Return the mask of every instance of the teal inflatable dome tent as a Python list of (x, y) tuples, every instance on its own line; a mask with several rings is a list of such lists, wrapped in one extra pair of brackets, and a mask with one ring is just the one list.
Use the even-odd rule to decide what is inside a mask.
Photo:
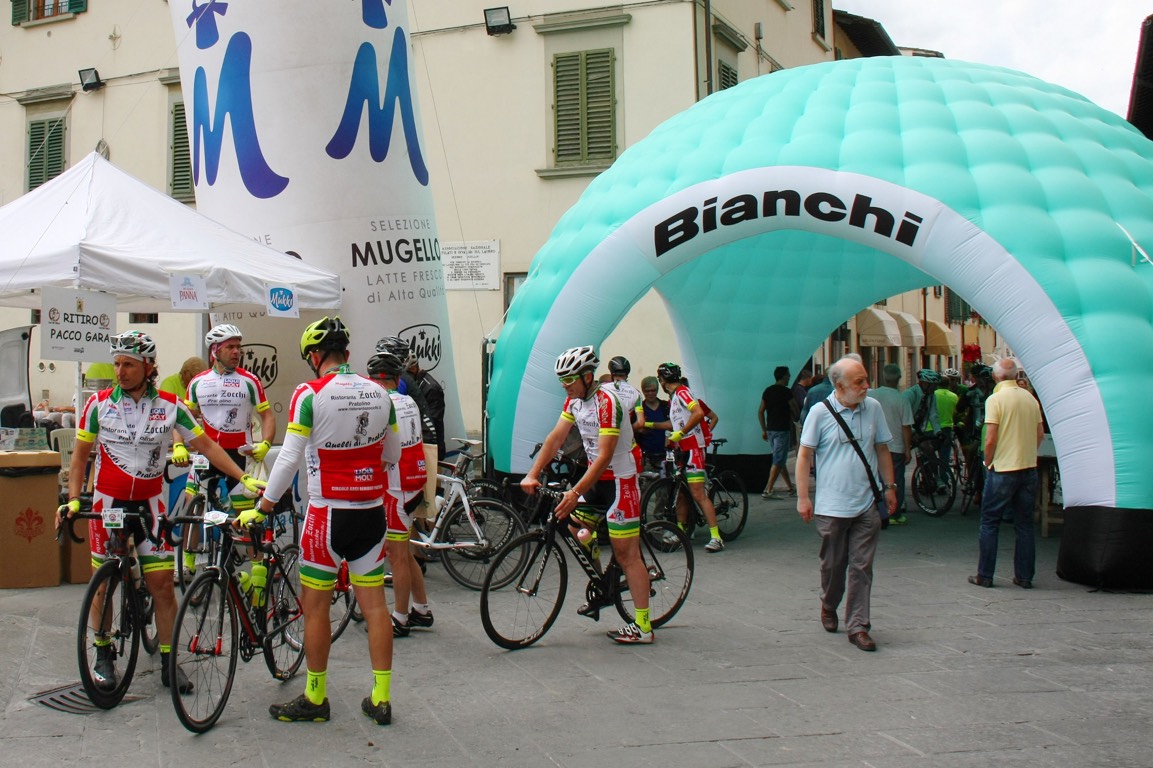
[[(1153, 365), (1153, 264), (1135, 260), (1132, 240), (1153, 249), (1153, 144), (1121, 118), (1066, 90), (1015, 71), (942, 59), (889, 57), (840, 61), (776, 72), (715, 94), (661, 125), (597, 178), (544, 244), (512, 306), (496, 349), (488, 403), (490, 448), (498, 470), (526, 472), (531, 449), (555, 422), (562, 395), (553, 375), (553, 360), (565, 347), (600, 343), (650, 287), (662, 297), (672, 317), (686, 372), (720, 413), (749, 413), (774, 365), (786, 361), (796, 368), (843, 319), (891, 294), (946, 283), (1003, 334), (1031, 376), (1049, 420), (1060, 464), (1066, 513), (1057, 574), (1078, 583), (1125, 588), (1153, 588), (1153, 533), (1150, 419), (1138, 393)], [(720, 425), (738, 454), (761, 454), (765, 449), (753, 420), (733, 417)]]

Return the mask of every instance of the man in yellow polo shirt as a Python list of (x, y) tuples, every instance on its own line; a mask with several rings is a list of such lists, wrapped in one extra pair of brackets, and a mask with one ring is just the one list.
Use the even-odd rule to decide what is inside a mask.
[(999, 526), (1003, 519), (1012, 519), (1015, 528), (1014, 569), (1013, 583), (1024, 589), (1031, 589), (1035, 570), (1035, 551), (1033, 517), (1038, 486), (1037, 450), (1044, 435), (1039, 404), (1034, 396), (1017, 385), (1018, 365), (1013, 358), (1004, 358), (993, 366), (994, 391), (985, 402), (985, 422), (984, 457), (986, 472), (979, 531), (979, 558), (977, 574), (969, 577), (969, 583), (983, 587), (992, 587), (997, 555)]

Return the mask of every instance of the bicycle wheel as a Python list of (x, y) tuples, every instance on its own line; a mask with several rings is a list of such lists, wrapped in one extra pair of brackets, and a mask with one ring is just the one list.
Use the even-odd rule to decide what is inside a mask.
[(137, 591), (137, 604), (139, 611), (143, 647), (148, 655), (155, 655), (159, 647), (159, 640), (158, 629), (155, 623), (155, 610), (151, 594), (143, 584)]
[[(672, 498), (674, 494), (676, 480), (672, 477), (657, 479), (650, 483), (641, 497), (640, 505), (641, 509), (641, 521), (642, 525), (655, 520), (664, 520), (676, 524), (677, 518), (675, 504)], [(691, 530), (694, 526), (693, 515), (689, 515), (689, 519), (686, 524), (691, 538)]]
[(297, 672), (304, 658), (304, 622), (301, 604), (301, 589), (299, 569), (299, 547), (290, 544), (275, 555), (279, 562), (270, 563), (265, 608), (265, 635), (263, 641), (264, 658), (269, 671), (277, 680), (288, 680)]
[(493, 480), (486, 478), (477, 478), (468, 481), (466, 485), (467, 492), (470, 498), (474, 500), (483, 499), (490, 499), (505, 503), (509, 503), (510, 499), (505, 486)]
[[(111, 709), (121, 701), (129, 688), (137, 663), (140, 646), (140, 633), (136, 619), (134, 595), (121, 574), (121, 561), (113, 559), (104, 563), (97, 571), (87, 588), (81, 609), (77, 637), (78, 661), (82, 684), (91, 702), (102, 709)], [(116, 667), (118, 662), (122, 662), (118, 674)]]
[(193, 580), (177, 612), (173, 630), (169, 675), (173, 676), (177, 665), (183, 670), (192, 686), (191, 692), (181, 694), (175, 685), (169, 690), (178, 719), (190, 731), (201, 734), (214, 726), (225, 708), (235, 676), (238, 656), (237, 609), (229, 593), (227, 575), (215, 568), (201, 574)]
[(334, 643), (343, 633), (352, 618), (355, 604), (355, 598), (351, 587), (337, 587), (333, 589), (330, 607), (330, 625), (331, 639)]
[[(549, 541), (545, 531), (536, 531), (519, 536), (498, 552), (482, 586), (480, 607), (482, 624), (487, 635), (498, 646), (511, 650), (528, 647), (545, 635), (558, 615), (567, 590), (567, 564), (560, 547), (555, 541)], [(504, 579), (503, 574), (513, 572), (513, 579)], [(516, 565), (507, 567), (508, 560)], [(496, 575), (503, 584), (498, 585)]]
[[(184, 593), (189, 585), (195, 577), (195, 573), (186, 573), (184, 564), (190, 532), (194, 525), (200, 529), (199, 541), (193, 551), (202, 551), (205, 535), (204, 527), (198, 524), (184, 523), (181, 527), (181, 534), (180, 539), (175, 549), (175, 573), (174, 578), (176, 586), (180, 593)], [(205, 496), (201, 494), (192, 498), (187, 505), (183, 515), (202, 517), (205, 511), (206, 501)]]
[[(440, 550), (441, 559), (450, 577), (461, 585), (474, 590), (480, 590), (496, 554), (504, 545), (525, 532), (524, 524), (514, 511), (505, 504), (489, 499), (479, 499), (469, 502), (473, 515), (486, 543), (482, 547), (462, 503), (456, 505), (447, 513), (441, 533), (441, 540), (455, 544), (469, 543), (469, 547)], [(506, 569), (516, 561), (505, 560), (505, 571), (498, 572), (494, 578), (498, 586), (513, 575)]]
[(746, 523), (748, 511), (748, 495), (742, 480), (734, 471), (726, 470), (711, 480), (708, 495), (714, 506), (721, 537), (724, 541), (732, 541), (740, 535)]
[[(677, 525), (664, 521), (653, 521), (641, 527), (641, 553), (649, 572), (650, 582), (650, 621), (653, 627), (661, 626), (671, 619), (682, 607), (691, 589), (694, 572), (694, 559), (690, 540)], [(618, 613), (626, 622), (632, 622), (636, 616), (634, 602), (623, 574), (615, 602)]]
[(912, 483), (912, 495), (917, 506), (928, 515), (938, 517), (947, 513), (953, 504), (956, 493), (956, 482), (950, 470), (937, 461), (919, 463), (914, 472)]

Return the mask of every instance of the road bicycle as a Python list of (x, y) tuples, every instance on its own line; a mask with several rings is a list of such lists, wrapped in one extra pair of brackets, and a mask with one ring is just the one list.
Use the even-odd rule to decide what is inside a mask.
[(436, 552), (450, 577), (459, 584), (471, 589), (480, 589), (494, 554), (509, 541), (526, 530), (524, 524), (513, 509), (503, 502), (487, 498), (470, 498), (465, 479), (450, 475), (438, 475), (438, 487), (445, 490), (445, 496), (437, 495), (438, 510), (431, 530), (427, 532), (415, 531), (410, 543), (428, 552)]
[(950, 510), (956, 497), (957, 489), (957, 480), (950, 467), (940, 460), (937, 450), (940, 438), (930, 434), (919, 433), (914, 435), (917, 463), (913, 473), (911, 488), (914, 501), (921, 510), (931, 516), (937, 517), (942, 516)]
[[(642, 522), (661, 520), (677, 523), (683, 518), (684, 529), (690, 540), (697, 527), (709, 530), (704, 512), (692, 496), (688, 485), (685, 453), (669, 451), (666, 457), (667, 477), (651, 480), (641, 498)], [(748, 507), (748, 495), (743, 482), (737, 473), (731, 470), (716, 471), (714, 463), (706, 464), (706, 492), (714, 507), (722, 541), (732, 541), (740, 535), (747, 521)], [(712, 442), (711, 456), (715, 460), (717, 450), (726, 443), (724, 438)], [(684, 514), (683, 509), (687, 504), (688, 512)]]
[[(96, 514), (91, 511), (91, 496), (81, 497), (81, 511), (72, 515), (67, 524), (68, 535), (77, 545), (85, 542), (75, 532), (76, 520), (94, 520), (109, 532), (107, 558), (92, 577), (82, 602), (77, 635), (77, 655), (82, 685), (92, 703), (103, 709), (112, 709), (123, 699), (133, 679), (141, 645), (152, 655), (158, 649), (158, 636), (154, 626), (154, 607), (152, 598), (144, 582), (136, 556), (133, 530), (140, 531), (158, 547), (162, 540), (151, 533), (151, 517), (146, 501), (127, 507), (108, 508)], [(103, 680), (114, 679), (112, 686), (98, 681), (98, 676)], [(119, 678), (113, 673), (119, 661)], [(56, 538), (65, 530), (63, 525)]]
[(498, 481), (491, 478), (474, 476), (473, 464), (483, 460), (486, 451), (477, 450), (481, 445), (481, 441), (462, 438), (452, 438), (458, 445), (455, 462), (438, 461), (438, 473), (460, 479), (465, 482), (465, 489), (470, 498), (476, 499), (483, 498), (493, 499), (510, 504), (510, 490), (505, 482)]
[[(245, 535), (232, 527), (233, 519), (218, 511), (204, 514), (203, 522), (218, 528), (221, 543), (216, 560), (191, 582), (178, 608), (173, 634), (169, 673), (173, 675), (178, 664), (192, 683), (192, 690), (182, 695), (173, 687), (173, 704), (180, 722), (190, 731), (201, 734), (214, 726), (223, 712), (234, 682), (238, 658), (248, 663), (258, 652), (262, 653), (267, 667), (275, 679), (285, 682), (297, 672), (304, 658), (304, 626), (299, 575), (299, 546), (279, 542), (271, 528), (258, 524), (249, 527)], [(246, 562), (248, 548), (255, 548), (261, 555), (260, 563), (266, 570), (265, 586), (242, 583), (240, 567)], [(176, 522), (195, 523), (197, 519), (181, 517)]]
[[(215, 512), (231, 513), (232, 506), (227, 487), (228, 478), (199, 453), (192, 456), (192, 468), (195, 472), (197, 491), (193, 494), (181, 493), (181, 502), (170, 517), (186, 517), (202, 520), (206, 513)], [(188, 525), (198, 526), (198, 535), (193, 537), (182, 534), (177, 538), (175, 579), (178, 589), (183, 593), (202, 565), (216, 562), (221, 537), (216, 526), (193, 523)], [(299, 544), (303, 521), (303, 513), (294, 502), (295, 482), (293, 488), (283, 494), (268, 517), (268, 523), (282, 544)], [(184, 569), (185, 552), (194, 553), (198, 567), (190, 572)]]
[[(602, 573), (599, 560), (594, 561), (589, 549), (579, 542), (568, 522), (556, 519), (555, 505), (563, 495), (560, 488), (541, 486), (536, 493), (548, 499), (550, 507), (544, 527), (517, 537), (498, 552), (482, 586), (480, 607), (482, 623), (487, 636), (498, 646), (511, 650), (528, 647), (542, 638), (555, 622), (566, 595), (568, 580), (568, 567), (561, 542), (588, 578), (581, 614), (599, 621), (601, 610), (612, 605), (624, 621), (632, 622), (635, 617), (632, 599), (625, 576), (615, 558), (611, 556)], [(641, 527), (640, 550), (650, 578), (650, 620), (654, 628), (664, 625), (677, 613), (687, 599), (693, 581), (694, 561), (689, 539), (676, 525), (665, 521), (653, 521)]]
[(342, 560), (337, 574), (337, 578), (333, 587), (330, 608), (330, 632), (332, 641), (338, 640), (351, 621), (362, 622), (364, 618), (357, 602), (354, 589), (351, 584), (347, 561)]

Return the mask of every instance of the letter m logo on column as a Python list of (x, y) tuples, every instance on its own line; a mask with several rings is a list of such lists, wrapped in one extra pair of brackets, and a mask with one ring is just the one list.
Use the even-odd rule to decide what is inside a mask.
[(334, 159), (343, 159), (350, 154), (357, 141), (362, 112), (367, 112), (370, 156), (374, 162), (383, 162), (388, 155), (396, 110), (398, 104), (410, 163), (415, 178), (423, 187), (428, 185), (428, 171), (421, 153), (408, 74), (407, 43), (403, 30), (398, 29), (394, 35), (383, 102), (381, 98), (376, 51), (370, 43), (362, 43), (355, 58), (346, 107), (338, 128), (326, 148), (327, 153)]
[(284, 190), (290, 180), (272, 171), (262, 154), (256, 130), (252, 102), (251, 75), (252, 44), (248, 34), (240, 32), (229, 40), (221, 69), (214, 115), (210, 115), (207, 76), (202, 66), (195, 71), (193, 122), (192, 129), (194, 182), (199, 184), (202, 155), (204, 163), (207, 183), (212, 186), (217, 178), (224, 135), (226, 117), (230, 121), (239, 170), (245, 188), (255, 197), (262, 199), (274, 197)]

